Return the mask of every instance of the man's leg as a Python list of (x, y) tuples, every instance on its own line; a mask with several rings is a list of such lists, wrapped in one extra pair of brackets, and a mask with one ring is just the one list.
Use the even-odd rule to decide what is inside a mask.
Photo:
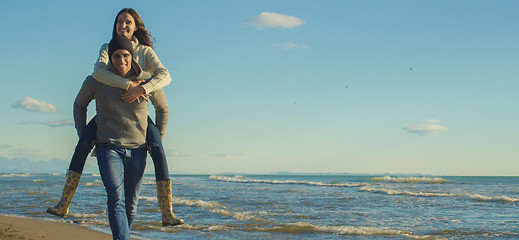
[(108, 216), (110, 225), (114, 239), (130, 239), (130, 232), (125, 207), (124, 174), (125, 175), (123, 162), (126, 154), (126, 150), (110, 144), (97, 144), (97, 149), (99, 170), (107, 193), (108, 198), (107, 202), (108, 208)]
[(147, 154), (146, 147), (142, 147), (137, 149), (127, 149), (125, 163), (125, 174), (124, 178), (125, 184), (125, 199), (126, 213), (127, 215), (129, 228), (131, 229), (137, 212), (138, 199), (140, 192), (142, 183), (142, 179), (144, 172), (146, 164), (146, 160)]

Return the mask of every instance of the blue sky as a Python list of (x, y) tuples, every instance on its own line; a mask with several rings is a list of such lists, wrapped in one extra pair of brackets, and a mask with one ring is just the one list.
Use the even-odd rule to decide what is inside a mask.
[[(519, 118), (519, 27), (519, 1), (291, 1), (97, 1), (10, 1), (3, 1), (0, 10), (0, 26), (4, 33), (1, 39), (0, 78), (3, 82), (0, 110), (4, 114), (0, 121), (0, 161), (30, 161), (36, 166), (45, 165), (59, 173), (64, 172), (77, 140), (76, 132), (71, 121), (73, 101), (85, 77), (91, 73), (101, 45), (110, 40), (114, 17), (121, 8), (130, 7), (137, 10), (156, 39), (155, 51), (172, 76), (172, 84), (165, 88), (171, 111), (165, 145), (171, 172), (202, 173), (240, 172), (252, 173), (291, 172), (434, 174), (439, 175), (516, 175), (519, 168), (519, 128), (516, 123)], [(89, 165), (95, 172), (96, 158), (89, 158)], [(96, 106), (91, 105), (89, 112), (92, 117)]]

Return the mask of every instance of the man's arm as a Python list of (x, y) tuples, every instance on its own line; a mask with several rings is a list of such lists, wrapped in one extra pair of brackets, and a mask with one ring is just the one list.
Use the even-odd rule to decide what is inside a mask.
[(168, 122), (169, 118), (169, 108), (165, 93), (164, 93), (163, 89), (160, 89), (152, 93), (152, 97), (150, 99), (155, 108), (156, 117), (155, 122), (160, 132), (162, 137), (165, 135)]
[(87, 113), (87, 108), (90, 102), (95, 98), (95, 94), (92, 90), (91, 81), (95, 81), (90, 75), (84, 82), (74, 102), (74, 117), (75, 127), (77, 131), (78, 136), (80, 136), (83, 130), (86, 125)]

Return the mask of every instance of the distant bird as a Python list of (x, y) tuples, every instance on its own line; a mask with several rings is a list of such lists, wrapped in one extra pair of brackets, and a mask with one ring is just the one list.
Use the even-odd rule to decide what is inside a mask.
[(346, 84), (345, 88), (349, 88), (348, 84), (347, 86)]
[(413, 69), (412, 66), (409, 70), (411, 71)]

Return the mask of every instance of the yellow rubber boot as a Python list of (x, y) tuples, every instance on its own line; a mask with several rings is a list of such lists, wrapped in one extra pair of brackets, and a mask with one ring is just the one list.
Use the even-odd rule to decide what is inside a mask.
[(70, 203), (73, 197), (78, 185), (81, 175), (82, 174), (68, 169), (67, 173), (65, 187), (64, 185), (62, 196), (60, 201), (56, 206), (49, 208), (48, 208), (46, 212), (54, 215), (62, 217), (66, 215), (68, 212)]
[(172, 226), (184, 224), (183, 220), (176, 217), (172, 210), (172, 197), (171, 182), (168, 178), (168, 180), (158, 181), (156, 182), (157, 190), (157, 197), (159, 205), (161, 210), (162, 216), (162, 226)]

